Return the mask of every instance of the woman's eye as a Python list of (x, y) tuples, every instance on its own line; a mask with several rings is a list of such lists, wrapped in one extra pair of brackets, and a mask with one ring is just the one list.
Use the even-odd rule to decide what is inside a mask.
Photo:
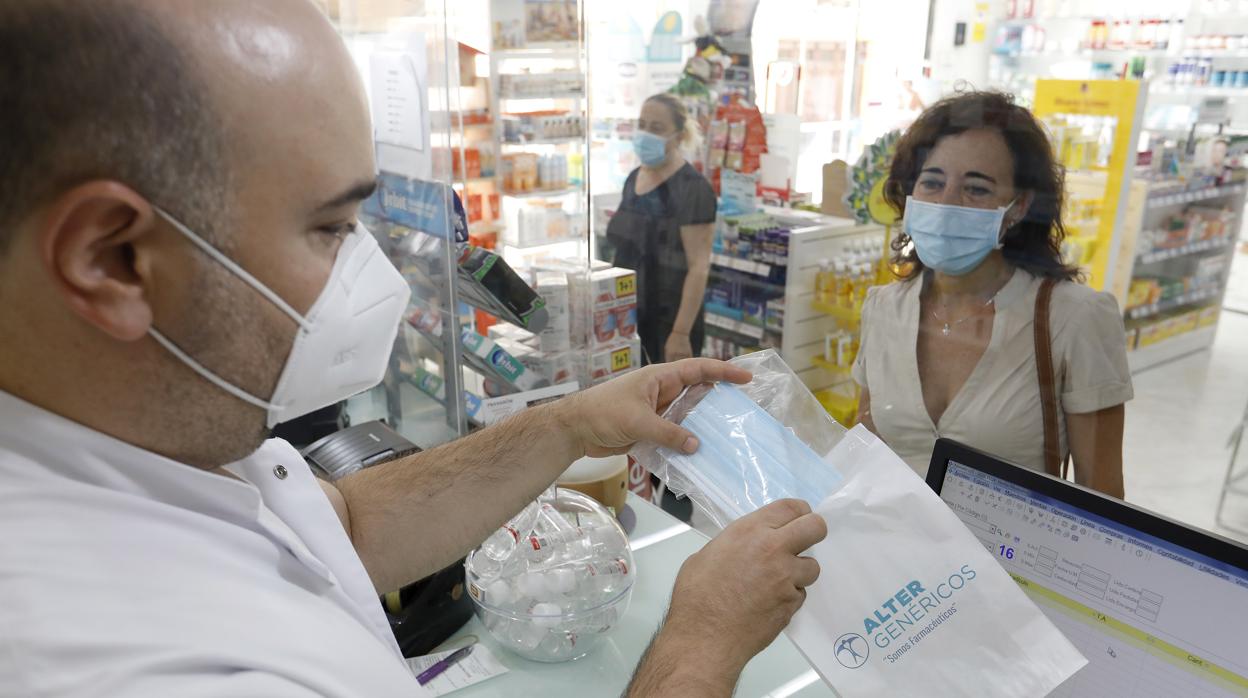
[(991, 190), (984, 187), (975, 186), (967, 187), (967, 192), (973, 196), (979, 197), (991, 194)]
[(924, 191), (931, 192), (937, 191), (943, 187), (943, 182), (932, 180), (925, 181), (920, 181), (919, 184), (920, 189)]

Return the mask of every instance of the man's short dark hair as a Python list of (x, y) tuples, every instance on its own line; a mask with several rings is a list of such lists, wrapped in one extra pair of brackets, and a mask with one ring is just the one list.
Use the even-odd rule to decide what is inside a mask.
[(15, 225), (39, 205), (71, 187), (93, 179), (111, 179), (122, 182), (208, 236), (225, 202), (225, 170), (220, 127), (199, 73), (191, 67), (188, 54), (148, 11), (127, 0), (3, 0), (0, 10), (0, 194), (0, 254), (9, 246)]

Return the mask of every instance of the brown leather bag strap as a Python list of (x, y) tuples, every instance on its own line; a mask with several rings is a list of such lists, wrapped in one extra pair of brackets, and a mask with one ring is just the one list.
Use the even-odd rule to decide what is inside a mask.
[(1056, 390), (1056, 380), (1053, 361), (1050, 327), (1050, 309), (1053, 290), (1057, 282), (1055, 278), (1044, 278), (1036, 297), (1034, 324), (1034, 338), (1037, 372), (1040, 391), (1043, 422), (1045, 470), (1049, 475), (1066, 478), (1067, 460), (1060, 451), (1059, 414)]

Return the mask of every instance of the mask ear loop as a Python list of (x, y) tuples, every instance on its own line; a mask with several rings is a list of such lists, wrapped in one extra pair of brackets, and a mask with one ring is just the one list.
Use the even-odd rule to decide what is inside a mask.
[(311, 329), (310, 323), (282, 298), (235, 262), (164, 210), (154, 206), (154, 210), (180, 233), (202, 251), (264, 297), (298, 324), (306, 332)]
[[(1022, 218), (1019, 218), (1018, 220), (1003, 226), (998, 236), (997, 249), (1003, 248), (1006, 236), (1010, 230), (1014, 229), (1018, 224), (1022, 222)], [(1019, 200), (1020, 196), (1016, 196), (1009, 204), (1004, 207), (1003, 218), (1003, 223), (1010, 210)]]
[(267, 411), (277, 407), (271, 403), (256, 397), (232, 384), (208, 369), (194, 359), (153, 327), (148, 329), (148, 334), (163, 347), (203, 378), (222, 390), (242, 401)]

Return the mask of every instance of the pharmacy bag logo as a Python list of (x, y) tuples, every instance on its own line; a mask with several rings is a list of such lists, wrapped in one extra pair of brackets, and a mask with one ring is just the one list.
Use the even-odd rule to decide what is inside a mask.
[(849, 669), (855, 669), (861, 667), (867, 660), (869, 653), (869, 644), (864, 637), (856, 633), (846, 633), (837, 639), (834, 645), (834, 656), (841, 665)]

